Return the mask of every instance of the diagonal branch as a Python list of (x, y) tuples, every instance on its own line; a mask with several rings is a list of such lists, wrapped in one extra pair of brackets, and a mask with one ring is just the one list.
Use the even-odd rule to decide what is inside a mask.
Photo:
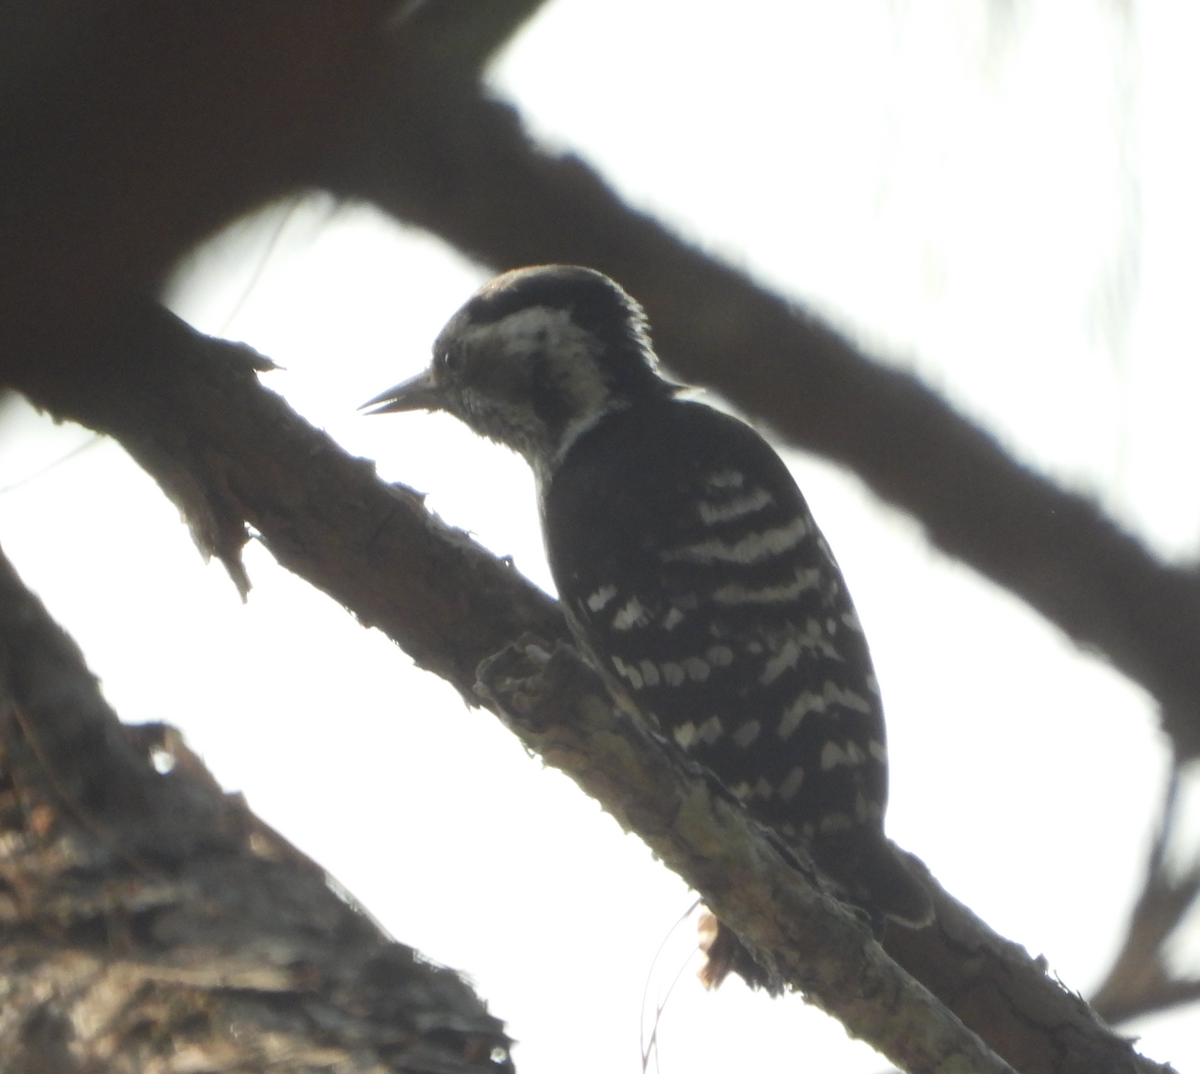
[[(194, 532), (217, 535), (210, 548), (234, 565), (249, 522), (278, 559), (392, 638), (476, 705), (476, 668), (527, 632), (545, 639), (548, 652), (566, 633), (557, 607), (516, 572), (425, 511), (417, 494), (376, 480), (371, 464), (348, 456), (256, 382), (263, 360), (246, 348), (198, 335), (156, 306), (135, 306), (116, 313), (90, 345), (93, 361), (65, 376), (46, 370), (22, 386), (36, 404), (119, 438), (180, 504), (204, 517)], [(544, 687), (534, 672), (514, 673), (488, 679), (511, 724), (531, 715), (537, 725), (530, 741), (668, 859), (746, 938), (765, 966), (849, 1021), (863, 1035), (915, 1070), (939, 1070), (954, 1057), (976, 1056), (974, 1069), (995, 1069), (993, 1060), (943, 1018), (932, 1041), (903, 1043), (924, 990), (898, 990), (900, 977), (853, 918), (802, 883), (802, 876), (718, 798), (704, 780), (623, 723), (594, 724), (612, 706), (595, 704), (595, 684), (574, 687), (593, 702), (578, 709), (598, 728), (588, 740), (572, 727), (570, 694), (542, 709), (521, 700)], [(1154, 1069), (1020, 949), (1000, 939), (949, 896), (935, 888), (939, 922), (922, 931), (892, 930), (884, 940), (891, 954), (1009, 1063), (1026, 1073), (1071, 1074)], [(828, 936), (849, 937), (853, 950), (846, 963), (828, 956)], [(630, 785), (627, 765), (647, 766), (653, 776)], [(873, 1026), (895, 1018), (899, 1036), (877, 1035)]]
[(681, 875), (749, 946), (777, 983), (797, 992), (842, 1022), (851, 1036), (866, 1040), (907, 1071), (1012, 1073), (1012, 1069), (940, 1002), (882, 951), (865, 922), (823, 892), (810, 867), (803, 873), (737, 803), (615, 707), (601, 678), (569, 647), (560, 645), (549, 653), (540, 641), (526, 638), (482, 664), (480, 693), (495, 705), (506, 724), (526, 746), (569, 775), (628, 829), (640, 835), (664, 864)]
[(0, 554), (0, 967), (5, 999), (0, 1014), (0, 1067), (29, 1074), (134, 1074), (154, 1070), (268, 1070), (284, 1074), (350, 1068), (393, 1074), (504, 1074), (511, 1069), (503, 1027), (460, 977), (393, 941), (330, 887), (324, 872), (251, 814), (239, 796), (228, 796), (171, 729), (162, 725), (121, 726), (80, 654)]
[[(1181, 781), (1198, 777), (1194, 760), (1186, 770), (1176, 765), (1168, 787), (1159, 828), (1149, 858), (1146, 883), (1133, 910), (1122, 947), (1107, 976), (1092, 998), (1093, 1005), (1114, 1023), (1200, 1000), (1200, 979), (1178, 975), (1170, 966), (1169, 951), (1182, 923), (1200, 902), (1200, 866), (1195, 845), (1183, 845), (1187, 840), (1184, 796), (1180, 794)], [(1179, 854), (1172, 854), (1173, 844), (1181, 844)]]

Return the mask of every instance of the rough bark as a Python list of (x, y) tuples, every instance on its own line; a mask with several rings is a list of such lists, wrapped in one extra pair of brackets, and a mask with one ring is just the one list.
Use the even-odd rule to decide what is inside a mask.
[[(368, 463), (343, 458), (317, 434), (294, 427), (281, 404), (244, 397), (245, 365), (209, 363), (146, 304), (175, 261), (211, 231), (271, 199), (314, 186), (373, 201), (497, 268), (554, 259), (589, 263), (614, 275), (648, 305), (663, 356), (688, 380), (713, 386), (798, 445), (848, 464), (880, 495), (918, 517), (935, 544), (1011, 589), (1067, 632), (1153, 692), (1181, 757), (1200, 750), (1200, 575), (1160, 563), (1092, 504), (1033, 475), (913, 378), (872, 362), (829, 327), (693, 249), (625, 205), (580, 160), (546, 154), (530, 143), (513, 111), (486, 99), (478, 85), (482, 64), (539, 0), (481, 4), (476, 0), (394, 4), (391, 0), (190, 2), (121, 0), (99, 5), (64, 0), (48, 5), (9, 5), (0, 21), (0, 376), (64, 412), (114, 432), (186, 511), (200, 546), (223, 559), (240, 585), (247, 584), (238, 556), (250, 520), (278, 556), (369, 621), (385, 625), (416, 658), (470, 695), (477, 661), (528, 629), (549, 640), (564, 633), (551, 602), (423, 512), (413, 492), (377, 486)], [(1117, 1012), (1143, 1008), (1147, 995), (1181, 997), (1180, 983), (1158, 978), (1140, 999), (1138, 990), (1161, 960), (1144, 947), (1168, 934), (1187, 900), (1151, 885), (1123, 964), (1129, 979), (1106, 995)], [(971, 945), (955, 935), (904, 960), (948, 993), (985, 994), (993, 972), (971, 979)], [(399, 588), (382, 594), (376, 583), (386, 573)], [(970, 973), (951, 985), (952, 965)], [(245, 434), (260, 421), (261, 442)]]
[(78, 650), (0, 555), (0, 1069), (9, 1074), (167, 1074), (174, 1072), (269, 1070), (283, 1074), (350, 1070), (380, 1074), (496, 1074), (511, 1068), (502, 1025), (456, 973), (427, 963), (413, 950), (388, 938), (367, 916), (335, 892), (324, 872), (253, 816), (237, 796), (227, 796), (171, 729), (160, 724), (124, 728), (106, 705)]

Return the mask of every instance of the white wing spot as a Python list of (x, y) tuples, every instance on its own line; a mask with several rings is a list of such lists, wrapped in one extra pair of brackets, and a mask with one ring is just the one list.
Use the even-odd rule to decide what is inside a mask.
[(840, 688), (832, 682), (827, 682), (825, 688), (826, 696), (830, 704), (839, 706), (868, 715), (871, 711), (871, 705), (865, 698), (851, 690)]
[(689, 657), (683, 661), (683, 666), (689, 678), (696, 682), (702, 682), (706, 681), (710, 674), (710, 666), (706, 661), (698, 657)]
[(667, 685), (673, 687), (682, 685), (686, 678), (686, 674), (683, 668), (679, 663), (673, 662), (667, 662), (662, 665), (662, 672), (663, 678)]
[(673, 732), (673, 736), (678, 745), (685, 750), (689, 748), (695, 739), (697, 728), (693, 722), (688, 721), (675, 728)]
[(736, 583), (723, 586), (714, 591), (713, 598), (717, 603), (730, 605), (782, 603), (794, 600), (802, 593), (819, 586), (822, 575), (821, 570), (816, 568), (809, 569), (797, 568), (791, 581), (777, 585), (751, 589)]
[(832, 741), (827, 741), (822, 749), (821, 758), (821, 764), (822, 770), (829, 770), (840, 765), (851, 767), (859, 765), (866, 760), (866, 755), (856, 743), (849, 741), (844, 747)]
[(725, 667), (730, 665), (733, 661), (734, 655), (732, 649), (724, 645), (714, 645), (708, 649), (705, 655), (708, 661), (712, 666), (719, 667)]
[(651, 687), (659, 685), (661, 680), (658, 668), (650, 660), (641, 660), (638, 665), (642, 675), (645, 685)]
[(744, 800), (752, 795), (752, 787), (747, 782), (742, 782), (730, 788), (731, 793), (740, 800)]
[[(795, 732), (806, 715), (810, 712), (825, 712), (832, 707), (844, 707), (856, 712), (870, 713), (872, 707), (864, 698), (850, 690), (842, 688), (832, 681), (827, 681), (821, 694), (811, 691), (802, 691), (784, 711), (781, 718), (778, 733), (781, 739), (786, 739)], [(882, 750), (882, 744), (875, 744)]]
[(835, 813), (827, 815), (820, 820), (818, 827), (822, 833), (828, 833), (853, 829), (855, 825), (851, 817), (845, 814)]
[(767, 781), (765, 777), (760, 777), (755, 786), (755, 792), (758, 797), (765, 800), (770, 798), (774, 792), (772, 785)]
[(872, 739), (868, 741), (867, 749), (871, 756), (881, 763), (886, 763), (887, 759), (887, 752), (885, 744), (877, 740)]
[(730, 488), (740, 488), (744, 482), (744, 476), (741, 472), (731, 469), (714, 472), (706, 478), (706, 484), (711, 488), (717, 489)]
[(852, 609), (842, 613), (841, 618), (843, 623), (852, 630), (858, 633), (864, 633), (862, 625), (855, 611)]
[(619, 677), (628, 680), (634, 689), (641, 689), (643, 685), (643, 678), (637, 667), (627, 664), (618, 656), (614, 655), (611, 659), (614, 667)]
[(755, 719), (752, 719), (743, 724), (732, 736), (733, 741), (739, 746), (743, 748), (747, 747), (757, 739), (761, 731), (761, 722)]
[(732, 543), (715, 539), (661, 552), (660, 557), (664, 562), (681, 561), (703, 564), (722, 562), (749, 564), (779, 555), (796, 547), (810, 531), (806, 517), (800, 516), (785, 525), (751, 534)]
[(612, 621), (612, 629), (619, 631), (626, 631), (635, 626), (645, 626), (649, 621), (647, 610), (635, 594), (617, 611)]
[(839, 765), (849, 763), (848, 757), (840, 745), (832, 741), (827, 741), (822, 750), (820, 762), (822, 770), (829, 770)]
[(805, 777), (805, 773), (802, 767), (796, 766), (789, 773), (779, 787), (779, 797), (784, 800), (790, 800), (798, 791), (802, 785)]
[(800, 725), (805, 716), (811, 711), (824, 712), (825, 702), (823, 696), (809, 691), (803, 691), (784, 711), (778, 729), (778, 734), (781, 740), (785, 740), (793, 734)]
[(676, 626), (683, 621), (685, 617), (683, 612), (676, 607), (672, 607), (662, 621), (662, 626), (665, 630), (670, 631)]
[(724, 502), (700, 501), (698, 508), (701, 519), (708, 526), (756, 513), (775, 502), (773, 495), (761, 487), (750, 492)]
[(701, 724), (697, 732), (697, 736), (699, 740), (709, 745), (713, 744), (722, 737), (723, 730), (719, 716), (711, 716)]
[(769, 658), (759, 680), (762, 685), (768, 685), (777, 679), (786, 671), (795, 667), (800, 655), (800, 643), (794, 638), (789, 638), (784, 644), (779, 651)]
[(617, 587), (610, 585), (606, 585), (601, 587), (587, 598), (586, 604), (588, 609), (595, 613), (601, 611), (615, 596), (617, 592)]
[(821, 626), (815, 619), (808, 619), (803, 633), (793, 628), (791, 633), (773, 655), (769, 658), (759, 679), (761, 685), (768, 685), (796, 666), (801, 654), (805, 650), (817, 652), (825, 659), (841, 661), (841, 657), (834, 646), (825, 639)]

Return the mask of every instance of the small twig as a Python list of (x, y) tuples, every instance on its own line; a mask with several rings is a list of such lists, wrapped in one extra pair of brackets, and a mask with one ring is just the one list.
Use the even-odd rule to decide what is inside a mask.
[(1179, 925), (1200, 898), (1200, 861), (1194, 860), (1181, 870), (1171, 867), (1170, 848), (1179, 826), (1181, 771), (1177, 764), (1172, 771), (1164, 797), (1160, 822), (1149, 854), (1144, 886), (1131, 915), (1122, 946), (1106, 978), (1090, 1002), (1108, 1020), (1117, 1024), (1152, 1011), (1159, 1011), (1200, 999), (1200, 980), (1175, 977), (1168, 969), (1168, 946)]
[(703, 902), (698, 898), (675, 922), (664, 937), (654, 955), (644, 986), (641, 1004), (642, 1017), (639, 1029), (639, 1039), (642, 1061), (643, 1074), (648, 1072), (650, 1055), (654, 1053), (656, 1070), (659, 1066), (658, 1059), (658, 1031), (661, 1019), (666, 1003), (687, 966), (687, 962), (682, 965), (674, 976), (663, 998), (655, 1002), (654, 1022), (649, 1042), (646, 1041), (644, 1018), (654, 971), (670, 939), (676, 931), (693, 913)]

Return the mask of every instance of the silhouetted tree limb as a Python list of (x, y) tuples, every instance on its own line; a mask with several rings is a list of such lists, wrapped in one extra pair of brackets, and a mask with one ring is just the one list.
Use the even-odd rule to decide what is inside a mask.
[[(1064, 493), (1021, 467), (913, 378), (876, 365), (807, 314), (684, 245), (648, 218), (631, 211), (579, 160), (546, 154), (531, 144), (512, 111), (480, 94), (478, 74), (487, 57), (537, 5), (537, 0), (441, 0), (397, 5), (390, 0), (205, 3), (117, 0), (100, 6), (68, 1), (46, 7), (16, 5), (0, 13), (0, 225), (0, 378), (89, 414), (87, 395), (144, 329), (128, 330), (129, 304), (147, 301), (181, 255), (210, 232), (271, 199), (313, 186), (374, 201), (496, 267), (548, 260), (582, 261), (613, 274), (647, 304), (663, 356), (689, 380), (713, 386), (802, 446), (848, 464), (882, 496), (918, 516), (936, 544), (1005, 585), (1154, 693), (1181, 757), (1200, 747), (1200, 580), (1194, 572), (1165, 568), (1082, 497)], [(141, 430), (136, 405), (111, 401), (110, 427), (187, 512), (201, 547), (222, 557), (243, 587), (238, 551), (246, 538), (239, 498), (269, 517), (272, 550), (370, 620), (392, 618), (396, 635), (416, 658), (470, 693), (476, 660), (528, 628), (547, 638), (563, 629), (550, 603), (417, 509), (414, 494), (402, 489), (368, 497), (357, 524), (373, 537), (344, 543), (361, 559), (394, 571), (416, 616), (360, 585), (361, 575), (325, 553), (343, 531), (312, 525), (330, 504), (296, 484), (272, 498), (275, 441), (226, 489), (222, 458), (228, 427)], [(366, 465), (329, 464), (352, 490), (373, 485)], [(421, 576), (396, 549), (422, 547), (432, 574)], [(1153, 902), (1153, 933), (1168, 931), (1160, 907), (1180, 905), (1178, 894)], [(167, 367), (188, 350), (169, 343), (156, 349)], [(173, 371), (165, 367), (153, 376), (162, 392)]]
[(658, 222), (629, 208), (579, 158), (551, 154), (532, 143), (512, 109), (484, 97), (476, 86), (408, 83), (372, 113), (370, 136), (325, 183), (344, 196), (367, 198), (407, 221), (419, 224), (496, 269), (548, 262), (584, 263), (612, 275), (647, 307), (660, 356), (688, 382), (713, 387), (796, 445), (848, 466), (880, 496), (918, 518), (932, 543), (1020, 596), (1081, 645), (1099, 652), (1159, 699), (1165, 727), (1182, 758), (1200, 750), (1200, 574), (1164, 565), (1104, 515), (1093, 500), (1061, 489), (1015, 461), (995, 441), (911, 375), (875, 362), (818, 319), (680, 240)]
[[(258, 383), (255, 371), (268, 364), (248, 348), (201, 336), (161, 309), (137, 304), (108, 326), (117, 334), (93, 341), (93, 362), (63, 379), (44, 372), (24, 387), (38, 405), (117, 437), (182, 507), (203, 517), (193, 532), (223, 532), (213, 550), (235, 559), (248, 522), (282, 562), (396, 640), (477, 705), (476, 669), (521, 636), (537, 635), (546, 654), (568, 636), (556, 605), (504, 563), (428, 514), (417, 494), (376, 480), (371, 464), (350, 457)], [(702, 893), (780, 979), (847, 1020), (853, 1030), (914, 1070), (940, 1070), (970, 1054), (952, 1020), (934, 1019), (924, 1039), (911, 1028), (924, 993), (910, 982), (900, 992), (895, 970), (862, 926), (819, 890), (681, 758), (617, 715), (584, 665), (561, 656), (544, 669), (488, 664), (491, 705), (532, 747), (570, 774)], [(938, 925), (921, 931), (890, 930), (886, 948), (993, 1049), (1025, 1074), (1065, 1074), (1154, 1069), (1017, 947), (1002, 940), (937, 887)], [(977, 1048), (970, 1069), (996, 1069)]]
[(882, 952), (866, 923), (824, 892), (810, 863), (799, 862), (747, 816), (739, 803), (617, 709), (601, 677), (564, 644), (549, 652), (540, 639), (525, 638), (481, 665), (479, 693), (496, 707), (503, 720), (528, 748), (568, 774), (626, 828), (640, 835), (660, 859), (700, 892), (720, 919), (735, 930), (778, 987), (797, 991), (842, 1022), (851, 1036), (865, 1040), (909, 1072), (964, 1071), (1012, 1074), (1012, 1069), (933, 996)]
[(1133, 910), (1122, 947), (1104, 981), (1091, 1002), (1109, 1021), (1118, 1022), (1200, 1000), (1200, 978), (1179, 976), (1169, 965), (1171, 942), (1178, 928), (1200, 899), (1200, 867), (1194, 846), (1186, 847), (1181, 860), (1168, 860), (1171, 843), (1187, 836), (1190, 826), (1186, 817), (1180, 815), (1179, 785), (1183, 773), (1176, 767), (1171, 778), (1156, 839), (1150, 852), (1145, 885)]
[(0, 993), (0, 1067), (12, 1074), (137, 1074), (184, 1071), (357, 1069), (400, 1074), (498, 1074), (511, 1069), (502, 1025), (454, 972), (432, 965), (389, 937), (332, 891), (323, 871), (254, 817), (237, 796), (227, 796), (171, 729), (162, 725), (121, 727), (75, 647), (0, 555)]

